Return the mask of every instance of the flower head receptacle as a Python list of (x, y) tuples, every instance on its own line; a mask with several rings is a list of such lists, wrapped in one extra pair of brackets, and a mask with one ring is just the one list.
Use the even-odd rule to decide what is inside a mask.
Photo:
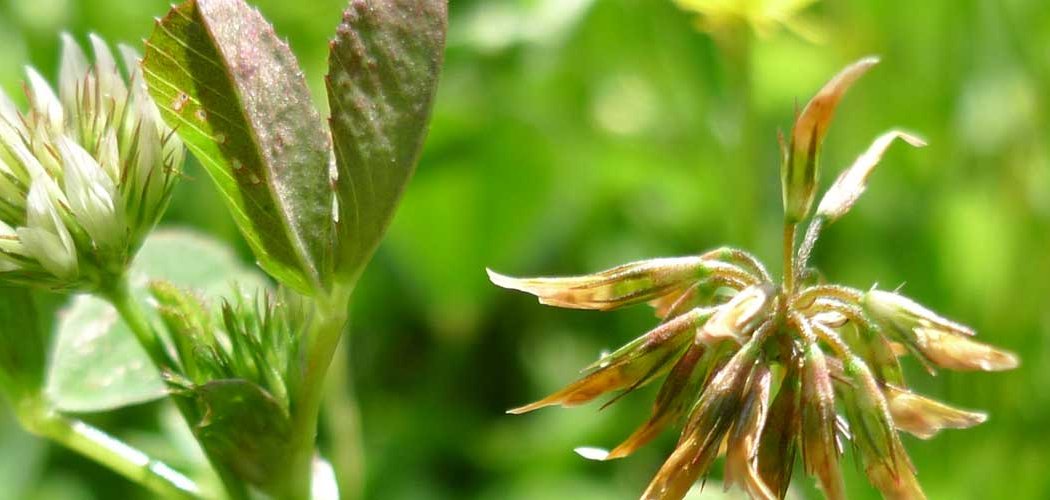
[(135, 50), (122, 45), (119, 50), (129, 77), (125, 79), (108, 45), (94, 34), (90, 38), (94, 59), (91, 63), (81, 48), (69, 35), (64, 35), (57, 93), (34, 68), (27, 69), (26, 91), (29, 103), (28, 111), (20, 112), (9, 97), (0, 91), (0, 281), (66, 290), (94, 290), (122, 274), (145, 237), (165, 210), (184, 155), (182, 143), (165, 124), (146, 90)]

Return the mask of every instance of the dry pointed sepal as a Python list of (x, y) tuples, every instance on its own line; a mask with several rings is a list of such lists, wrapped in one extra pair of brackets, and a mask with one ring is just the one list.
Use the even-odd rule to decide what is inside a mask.
[(836, 418), (834, 392), (830, 373), (825, 356), (815, 342), (806, 346), (801, 375), (801, 441), (804, 467), (807, 473), (818, 478), (825, 497), (830, 500), (840, 500), (845, 498), (844, 486), (839, 463), (840, 452), (836, 434)]
[(603, 394), (621, 389), (632, 390), (644, 385), (670, 368), (674, 359), (694, 337), (694, 333), (713, 313), (709, 310), (697, 309), (661, 325), (614, 352), (604, 357), (589, 368), (590, 373), (555, 393), (537, 402), (507, 411), (512, 414), (524, 413), (548, 406), (557, 405), (568, 407), (584, 404)]
[(774, 500), (776, 496), (760, 477), (757, 468), (757, 461), (761, 434), (765, 425), (769, 407), (769, 397), (771, 388), (772, 374), (768, 367), (757, 366), (752, 375), (744, 402), (733, 430), (727, 441), (725, 476), (724, 481), (727, 489), (737, 483), (752, 499), (767, 500)]
[(351, 281), (356, 278), (376, 248), (391, 219), (402, 193), (416, 166), (425, 136), (443, 59), (447, 21), (447, 0), (353, 0), (346, 11), (331, 46), (326, 84), (331, 112), (330, 127), (334, 143), (337, 169), (336, 192), (337, 196), (336, 265), (337, 280)]
[(823, 197), (817, 209), (817, 217), (823, 217), (829, 223), (834, 222), (849, 211), (866, 189), (869, 176), (893, 141), (899, 139), (915, 147), (925, 147), (927, 143), (920, 138), (898, 130), (894, 130), (879, 136), (863, 154), (858, 157), (850, 167), (843, 171)]
[(886, 385), (885, 392), (890, 412), (896, 427), (922, 439), (930, 439), (942, 429), (962, 429), (969, 428), (984, 422), (988, 418), (985, 413), (962, 410), (891, 385)]
[(1015, 368), (1019, 362), (1015, 355), (972, 339), (973, 329), (946, 319), (903, 296), (890, 292), (871, 290), (864, 296), (864, 306), (868, 313), (885, 326), (886, 330), (911, 350), (939, 367), (963, 371), (999, 371)]
[(782, 167), (781, 172), (785, 216), (788, 221), (797, 222), (807, 218), (814, 200), (819, 178), (819, 159), (820, 147), (836, 108), (842, 96), (856, 80), (879, 61), (874, 57), (867, 57), (856, 62), (845, 68), (828, 82), (809, 102), (797, 118), (792, 133), (787, 158)]
[(608, 310), (653, 300), (701, 279), (709, 274), (709, 263), (700, 257), (678, 257), (634, 262), (586, 276), (541, 278), (513, 278), (488, 270), (489, 279), (498, 286), (531, 294), (537, 296), (542, 304), (568, 308), (581, 309)]
[(324, 289), (331, 278), (332, 204), (329, 169), (332, 152), (328, 135), (312, 103), (310, 93), (294, 55), (257, 11), (240, 0), (189, 0), (173, 8), (160, 22), (148, 42), (143, 66), (148, 86), (166, 121), (175, 128), (218, 187), (234, 219), (263, 269), (280, 281), (306, 294)]

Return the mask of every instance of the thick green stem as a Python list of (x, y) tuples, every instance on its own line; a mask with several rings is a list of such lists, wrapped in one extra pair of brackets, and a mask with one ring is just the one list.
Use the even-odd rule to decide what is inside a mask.
[(291, 450), (287, 475), (281, 482), (281, 497), (294, 500), (306, 500), (310, 498), (313, 459), (315, 452), (318, 419), (325, 392), (326, 375), (347, 321), (347, 309), (352, 287), (337, 287), (329, 296), (315, 299), (311, 323), (304, 339), (305, 353), (301, 370), (293, 384)]
[(191, 499), (200, 497), (200, 491), (193, 481), (162, 462), (152, 459), (145, 454), (98, 429), (78, 420), (66, 417), (52, 410), (38, 399), (30, 398), (20, 403), (18, 414), (22, 425), (31, 433), (51, 440), (81, 454), (148, 489), (160, 497), (176, 499)]
[(358, 500), (362, 496), (364, 488), (364, 457), (361, 433), (360, 414), (354, 392), (350, 369), (348, 339), (344, 337), (332, 361), (329, 371), (324, 402), (324, 421), (326, 432), (330, 439), (328, 456), (333, 466), (339, 487), (341, 500)]
[[(112, 304), (132, 331), (149, 356), (156, 367), (161, 370), (174, 370), (174, 364), (138, 302), (131, 293), (126, 276), (116, 281), (111, 287), (101, 290), (98, 294)], [(228, 497), (232, 500), (247, 500), (249, 496), (247, 486), (226, 467), (205, 449), (205, 453), (219, 478)], [(176, 398), (171, 398), (189, 426), (193, 428), (197, 423), (198, 418), (197, 413), (187, 400)]]
[(101, 291), (100, 295), (116, 308), (121, 317), (129, 327), (156, 367), (161, 370), (169, 370), (173, 368), (172, 360), (154, 331), (146, 315), (130, 291), (130, 287), (126, 277), (122, 277), (110, 287)]

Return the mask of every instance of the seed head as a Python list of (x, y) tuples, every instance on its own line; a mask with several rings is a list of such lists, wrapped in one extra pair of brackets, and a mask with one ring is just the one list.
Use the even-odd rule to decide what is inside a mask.
[(796, 287), (823, 226), (844, 216), (864, 191), (868, 177), (890, 143), (899, 138), (917, 147), (922, 141), (896, 130), (883, 135), (839, 177), (822, 201), (801, 245), (795, 245), (795, 224), (808, 218), (816, 187), (819, 147), (841, 94), (877, 60), (869, 57), (846, 68), (820, 91), (797, 118), (784, 167), (786, 274), (778, 286), (760, 262), (745, 251), (724, 247), (695, 256), (640, 261), (590, 275), (564, 278), (516, 279), (488, 272), (494, 284), (536, 295), (543, 304), (570, 308), (608, 310), (644, 302), (653, 307), (661, 324), (593, 365), (581, 379), (537, 402), (510, 411), (519, 414), (550, 405), (575, 406), (619, 390), (607, 404), (666, 374), (649, 419), (609, 453), (591, 447), (579, 451), (589, 459), (613, 459), (627, 456), (676, 423), (682, 424), (677, 445), (641, 496), (645, 500), (682, 499), (721, 454), (726, 454), (725, 485), (739, 485), (752, 499), (784, 499), (798, 454), (828, 500), (846, 498), (840, 459), (850, 441), (871, 484), (889, 499), (925, 499), (897, 431), (904, 430), (926, 440), (945, 428), (966, 428), (985, 421), (984, 413), (959, 410), (907, 390), (899, 358), (911, 352), (925, 365), (957, 370), (999, 371), (1017, 366), (1017, 356), (973, 340), (974, 330), (940, 316), (902, 295), (873, 289), (867, 292), (822, 282)]

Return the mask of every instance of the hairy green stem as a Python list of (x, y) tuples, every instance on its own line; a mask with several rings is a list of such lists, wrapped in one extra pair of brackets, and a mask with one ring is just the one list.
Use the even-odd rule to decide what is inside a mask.
[(856, 305), (862, 303), (864, 296), (864, 292), (848, 287), (837, 285), (822, 284), (806, 288), (798, 294), (792, 304), (797, 307), (804, 309), (810, 307), (815, 299), (824, 298), (830, 298), (838, 300), (848, 304)]
[(801, 279), (810, 258), (815, 245), (825, 224), (825, 218), (818, 215), (812, 219), (807, 229), (801, 245), (798, 252), (797, 263), (796, 278)]
[[(156, 367), (161, 370), (173, 370), (174, 364), (160, 339), (156, 334), (140, 304), (130, 292), (130, 286), (126, 276), (115, 281), (112, 286), (99, 291), (99, 295), (112, 304), (132, 331), (149, 356)], [(212, 467), (218, 476), (228, 497), (232, 500), (246, 500), (250, 498), (247, 487), (244, 482), (237, 478), (229, 468), (223, 465), (205, 449), (205, 453)], [(185, 399), (171, 398), (191, 429), (196, 426), (198, 418), (195, 411)]]
[(152, 459), (142, 452), (107, 434), (103, 431), (81, 421), (64, 416), (52, 409), (38, 398), (28, 398), (19, 404), (18, 415), (22, 426), (31, 433), (58, 443), (106, 467), (149, 490), (160, 497), (176, 499), (190, 499), (199, 498), (201, 493), (193, 481), (162, 462)]
[(292, 404), (292, 423), (289, 464), (286, 476), (279, 481), (281, 497), (293, 500), (306, 500), (310, 498), (313, 459), (315, 454), (318, 419), (325, 392), (325, 379), (346, 323), (349, 298), (352, 291), (352, 286), (337, 286), (329, 295), (316, 298), (310, 324), (303, 340), (305, 353), (300, 371), (292, 385), (294, 389)]

